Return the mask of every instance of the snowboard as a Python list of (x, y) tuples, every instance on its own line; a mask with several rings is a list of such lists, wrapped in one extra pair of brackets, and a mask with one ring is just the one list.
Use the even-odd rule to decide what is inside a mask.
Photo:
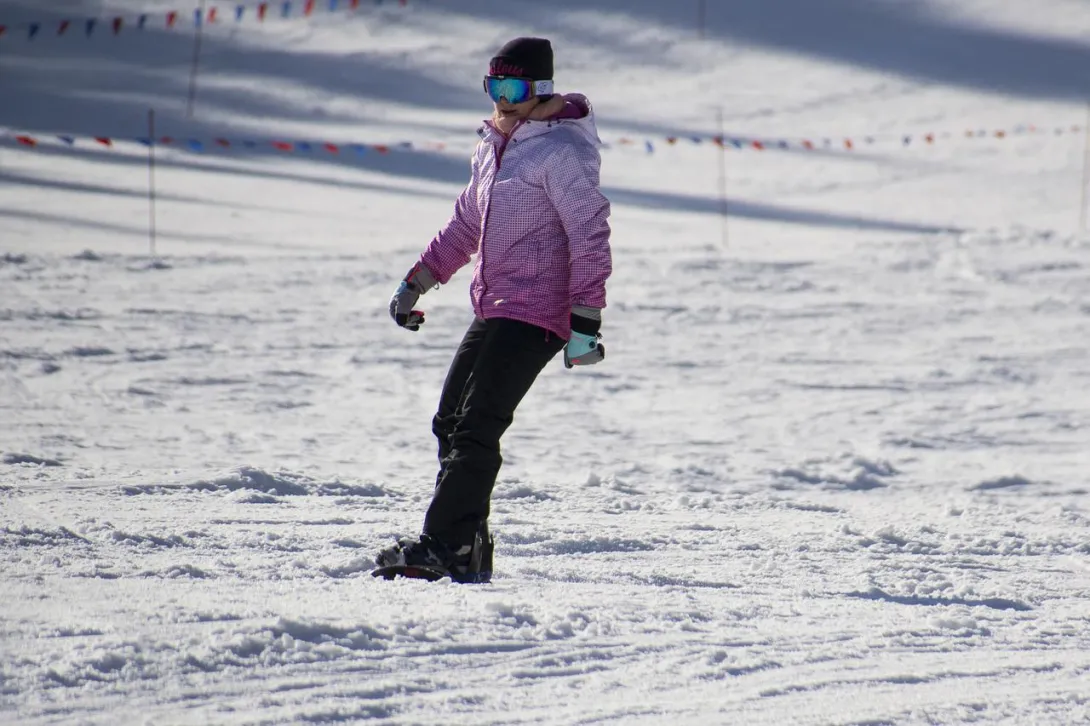
[(448, 578), (454, 582), (465, 584), (481, 584), (489, 582), (491, 578), (491, 571), (485, 571), (463, 575), (457, 575), (448, 571), (444, 568), (437, 568), (415, 565), (392, 565), (394, 566), (378, 567), (371, 571), (373, 577), (393, 580), (397, 578), (418, 579), (433, 582)]

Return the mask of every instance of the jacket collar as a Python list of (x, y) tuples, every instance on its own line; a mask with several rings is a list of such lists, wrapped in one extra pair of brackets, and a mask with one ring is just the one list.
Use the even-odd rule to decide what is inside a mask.
[(511, 141), (521, 141), (548, 133), (554, 129), (561, 122), (556, 120), (525, 120), (515, 130), (511, 137), (505, 137), (488, 118), (477, 131), (481, 139), (494, 145), (502, 146)]

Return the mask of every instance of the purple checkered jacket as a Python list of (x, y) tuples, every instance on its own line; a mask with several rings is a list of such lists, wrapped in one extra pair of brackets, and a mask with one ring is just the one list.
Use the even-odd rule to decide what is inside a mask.
[(480, 318), (509, 318), (537, 325), (567, 340), (570, 335), (570, 316), (573, 306), (605, 308), (605, 283), (611, 272), (609, 203), (599, 189), (600, 145), (590, 103), (580, 94), (569, 94), (565, 110), (551, 120), (522, 122), (508, 139), (487, 120), (478, 133), (481, 138), (472, 160), (470, 181), (457, 200), (453, 215), (419, 259), (439, 283), (445, 283), (477, 253), (470, 290), (474, 314)]

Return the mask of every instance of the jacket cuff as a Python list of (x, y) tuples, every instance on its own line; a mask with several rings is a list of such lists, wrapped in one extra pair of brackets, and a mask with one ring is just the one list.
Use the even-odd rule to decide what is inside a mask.
[(410, 271), (404, 279), (410, 284), (418, 288), (420, 293), (423, 294), (439, 285), (432, 273), (422, 262), (418, 262)]
[(571, 317), (571, 329), (575, 332), (587, 335), (594, 335), (600, 330), (601, 324), (601, 309), (584, 306), (573, 306)]

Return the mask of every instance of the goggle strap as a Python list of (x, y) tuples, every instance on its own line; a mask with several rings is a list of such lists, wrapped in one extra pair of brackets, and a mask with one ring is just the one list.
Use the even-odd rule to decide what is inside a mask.
[(549, 95), (553, 94), (553, 80), (541, 80), (533, 82), (534, 94), (536, 96)]

